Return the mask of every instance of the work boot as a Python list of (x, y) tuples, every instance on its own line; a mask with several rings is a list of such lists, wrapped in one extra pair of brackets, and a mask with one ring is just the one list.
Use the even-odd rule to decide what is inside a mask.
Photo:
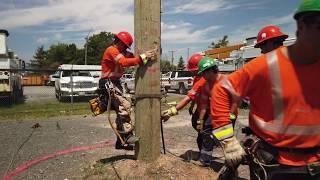
[(139, 139), (139, 138), (133, 135), (130, 136), (126, 139), (126, 143), (129, 144), (130, 144), (134, 145), (136, 141), (137, 142)]
[(201, 162), (202, 166), (206, 167), (210, 167), (212, 160), (213, 160), (211, 155), (209, 155), (203, 152), (203, 150), (200, 151), (202, 151), (200, 155), (199, 161)]
[(130, 144), (124, 144), (124, 145), (119, 141), (117, 140), (115, 145), (115, 149), (131, 150), (134, 150), (134, 145)]

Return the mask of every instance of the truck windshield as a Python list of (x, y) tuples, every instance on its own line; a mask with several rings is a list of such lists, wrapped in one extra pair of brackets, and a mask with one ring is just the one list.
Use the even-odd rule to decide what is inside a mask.
[(84, 76), (89, 77), (87, 76), (91, 77), (91, 75), (89, 71), (63, 71), (62, 73), (62, 77), (68, 77), (72, 75), (73, 76)]
[(194, 76), (192, 72), (188, 71), (181, 71), (178, 73), (178, 77), (193, 77)]

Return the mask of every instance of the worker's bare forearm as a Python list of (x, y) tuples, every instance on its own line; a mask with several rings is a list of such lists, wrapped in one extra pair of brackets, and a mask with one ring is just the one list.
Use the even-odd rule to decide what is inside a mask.
[(184, 108), (191, 100), (191, 99), (187, 96), (179, 102), (176, 106), (176, 108), (178, 111)]

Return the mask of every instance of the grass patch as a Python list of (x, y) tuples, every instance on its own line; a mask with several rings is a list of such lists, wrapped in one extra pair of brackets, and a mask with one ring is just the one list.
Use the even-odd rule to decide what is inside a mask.
[(39, 101), (41, 102), (36, 102), (25, 104), (18, 104), (8, 107), (0, 107), (0, 120), (8, 120), (15, 119), (13, 120), (35, 119), (43, 119), (51, 117), (60, 116), (76, 115), (89, 114), (91, 113), (88, 102), (76, 102), (72, 104), (70, 103), (63, 103), (55, 101)]
[[(83, 101), (77, 102), (76, 100), (73, 104), (69, 102), (59, 102), (55, 100), (48, 100), (46, 101), (37, 101), (30, 103), (25, 103), (17, 104), (10, 106), (0, 106), (0, 120), (31, 120), (46, 119), (52, 117), (64, 116), (75, 115), (92, 115), (89, 105), (87, 101)], [(170, 102), (174, 101), (179, 102), (184, 97), (168, 97), (161, 100), (161, 109), (164, 110), (171, 107), (164, 102)]]

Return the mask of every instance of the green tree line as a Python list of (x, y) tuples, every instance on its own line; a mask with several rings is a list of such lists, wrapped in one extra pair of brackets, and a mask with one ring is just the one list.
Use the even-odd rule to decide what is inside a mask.
[[(60, 43), (51, 45), (48, 49), (45, 49), (43, 45), (37, 48), (33, 57), (30, 61), (30, 66), (34, 69), (55, 69), (61, 64), (85, 64), (85, 49), (86, 45), (87, 45), (87, 64), (96, 65), (101, 64), (101, 60), (104, 52), (106, 48), (112, 44), (113, 38), (113, 34), (109, 32), (100, 32), (102, 33), (92, 35), (88, 39), (87, 44), (83, 47), (79, 48), (73, 43), (69, 44), (65, 43)], [(170, 61), (166, 59), (162, 59), (160, 65), (162, 71), (182, 70), (186, 67), (183, 59), (184, 58), (180, 57), (177, 65), (173, 65)], [(135, 70), (132, 68), (127, 68), (125, 72), (130, 73)]]
[(87, 64), (91, 64), (95, 65), (100, 64), (104, 52), (106, 48), (112, 44), (113, 38), (113, 34), (109, 32), (101, 32), (101, 33), (90, 36), (84, 47), (79, 48), (73, 43), (70, 44), (64, 43), (53, 44), (46, 50), (43, 45), (37, 48), (33, 57), (30, 61), (30, 66), (35, 69), (55, 69), (61, 64), (85, 64), (85, 48), (87, 44)]

